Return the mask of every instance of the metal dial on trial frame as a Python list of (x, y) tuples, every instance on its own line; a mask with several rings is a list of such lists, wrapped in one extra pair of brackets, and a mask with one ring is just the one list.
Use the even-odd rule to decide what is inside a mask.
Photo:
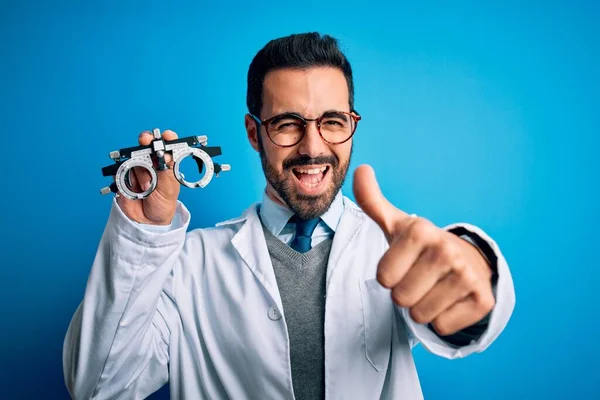
[[(134, 200), (143, 199), (149, 196), (156, 187), (158, 179), (156, 172), (154, 169), (152, 160), (150, 155), (152, 151), (151, 149), (145, 149), (131, 154), (135, 157), (124, 162), (118, 169), (115, 175), (115, 183), (120, 193), (130, 200)], [(145, 169), (150, 173), (151, 177), (150, 186), (147, 190), (140, 193), (135, 192), (130, 189), (126, 181), (127, 174), (132, 172), (130, 171), (135, 167), (140, 167)]]
[[(175, 178), (183, 185), (190, 188), (196, 188), (198, 187), (203, 188), (207, 186), (213, 178), (214, 172), (214, 165), (211, 157), (204, 151), (200, 148), (189, 147), (182, 143), (178, 144), (167, 146), (167, 150), (173, 150), (174, 167), (173, 167)], [(180, 171), (181, 160), (189, 156), (194, 157), (202, 162), (206, 168), (203, 177), (199, 180), (195, 182), (188, 182)]]

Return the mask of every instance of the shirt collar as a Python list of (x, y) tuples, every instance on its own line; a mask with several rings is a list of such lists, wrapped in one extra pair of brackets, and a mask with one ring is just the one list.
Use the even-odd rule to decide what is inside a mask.
[[(262, 222), (273, 235), (278, 236), (285, 227), (294, 213), (289, 208), (274, 201), (268, 196), (265, 189), (263, 193), (263, 198), (259, 211)], [(335, 232), (343, 214), (344, 208), (343, 196), (340, 189), (335, 197), (330, 207), (321, 217), (322, 221), (332, 230)]]

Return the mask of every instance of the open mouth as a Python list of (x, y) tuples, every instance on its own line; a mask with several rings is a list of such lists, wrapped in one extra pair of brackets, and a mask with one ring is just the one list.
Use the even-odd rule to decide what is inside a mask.
[(296, 167), (292, 169), (293, 172), (299, 182), (305, 187), (311, 189), (317, 188), (323, 181), (327, 174), (330, 168), (329, 166), (306, 166), (302, 167)]

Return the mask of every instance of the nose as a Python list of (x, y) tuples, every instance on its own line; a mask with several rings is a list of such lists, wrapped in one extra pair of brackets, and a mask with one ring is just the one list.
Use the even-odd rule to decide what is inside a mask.
[(306, 132), (299, 145), (299, 153), (302, 155), (306, 155), (312, 158), (316, 158), (317, 157), (325, 154), (327, 149), (327, 144), (323, 140), (318, 130), (316, 121), (307, 121)]

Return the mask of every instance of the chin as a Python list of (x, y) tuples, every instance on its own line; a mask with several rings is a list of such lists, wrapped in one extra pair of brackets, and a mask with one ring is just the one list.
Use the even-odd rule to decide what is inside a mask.
[(289, 207), (293, 210), (298, 217), (302, 219), (310, 219), (319, 217), (327, 211), (331, 205), (335, 196), (334, 189), (335, 188), (331, 187), (318, 194), (305, 194), (296, 192), (293, 197), (288, 203)]

